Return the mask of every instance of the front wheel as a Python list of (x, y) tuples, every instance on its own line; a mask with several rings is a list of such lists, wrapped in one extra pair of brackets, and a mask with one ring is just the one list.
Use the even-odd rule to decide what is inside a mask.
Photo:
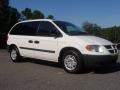
[(83, 70), (83, 61), (82, 56), (79, 52), (72, 50), (70, 50), (65, 53), (64, 54), (62, 59), (62, 63), (65, 70), (66, 71), (69, 73), (81, 73)]
[(16, 47), (12, 47), (10, 51), (10, 56), (12, 61), (15, 62), (19, 62), (21, 59), (21, 57), (17, 48)]

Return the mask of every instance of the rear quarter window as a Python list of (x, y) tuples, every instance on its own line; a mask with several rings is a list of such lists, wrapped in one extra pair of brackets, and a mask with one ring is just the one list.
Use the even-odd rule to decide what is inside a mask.
[(17, 24), (11, 31), (10, 34), (13, 35), (20, 35), (33, 36), (35, 35), (39, 25), (39, 22), (37, 21), (33, 22), (26, 22)]

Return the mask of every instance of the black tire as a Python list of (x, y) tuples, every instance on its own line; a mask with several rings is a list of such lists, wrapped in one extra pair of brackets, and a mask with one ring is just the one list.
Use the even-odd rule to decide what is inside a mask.
[[(10, 56), (12, 61), (15, 62), (20, 62), (22, 58), (20, 55), (19, 50), (18, 52), (17, 46), (16, 48), (15, 46), (11, 48), (10, 51)], [(15, 55), (16, 52), (16, 56), (14, 56), (13, 57), (13, 53)]]
[[(75, 50), (70, 50), (64, 53), (62, 57), (62, 64), (65, 71), (69, 73), (77, 74), (76, 73), (82, 73), (83, 72), (83, 66), (84, 66), (84, 63), (83, 62), (82, 54), (79, 52)], [(72, 60), (72, 64), (68, 64), (68, 67), (66, 63), (68, 62), (69, 63), (69, 61), (70, 59), (67, 59), (68, 57), (74, 57), (74, 60), (73, 59), (71, 59)], [(75, 63), (73, 69), (70, 70), (69, 67), (70, 66), (70, 68), (72, 67), (70, 65), (72, 65), (73, 63)], [(71, 62), (71, 61), (70, 61)], [(75, 62), (74, 62), (75, 61)]]

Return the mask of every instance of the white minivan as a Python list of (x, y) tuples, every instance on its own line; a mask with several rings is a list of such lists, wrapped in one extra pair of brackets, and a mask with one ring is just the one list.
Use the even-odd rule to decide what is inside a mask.
[(23, 59), (20, 58), (31, 58), (45, 60), (56, 62), (60, 62), (63, 66), (65, 70), (66, 71), (70, 73), (77, 73), (83, 70), (84, 67), (88, 67), (99, 66), (103, 65), (116, 63), (118, 56), (118, 51), (116, 45), (107, 40), (91, 35), (80, 29), (76, 26), (68, 22), (62, 21), (53, 20), (45, 19), (39, 19), (35, 20), (29, 20), (20, 22), (14, 25), (8, 34), (8, 42), (7, 40), (8, 47), (10, 54), (10, 56), (13, 62), (18, 62)]

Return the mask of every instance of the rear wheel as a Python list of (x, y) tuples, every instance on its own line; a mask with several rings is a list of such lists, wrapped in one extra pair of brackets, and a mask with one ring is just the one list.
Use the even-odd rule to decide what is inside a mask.
[(21, 61), (21, 57), (19, 52), (17, 48), (16, 47), (12, 47), (10, 51), (10, 55), (11, 59), (13, 62), (17, 62)]
[(82, 55), (78, 52), (74, 50), (70, 50), (68, 51), (63, 54), (62, 61), (63, 66), (65, 70), (66, 71), (70, 73), (81, 73), (83, 70), (83, 62)]

